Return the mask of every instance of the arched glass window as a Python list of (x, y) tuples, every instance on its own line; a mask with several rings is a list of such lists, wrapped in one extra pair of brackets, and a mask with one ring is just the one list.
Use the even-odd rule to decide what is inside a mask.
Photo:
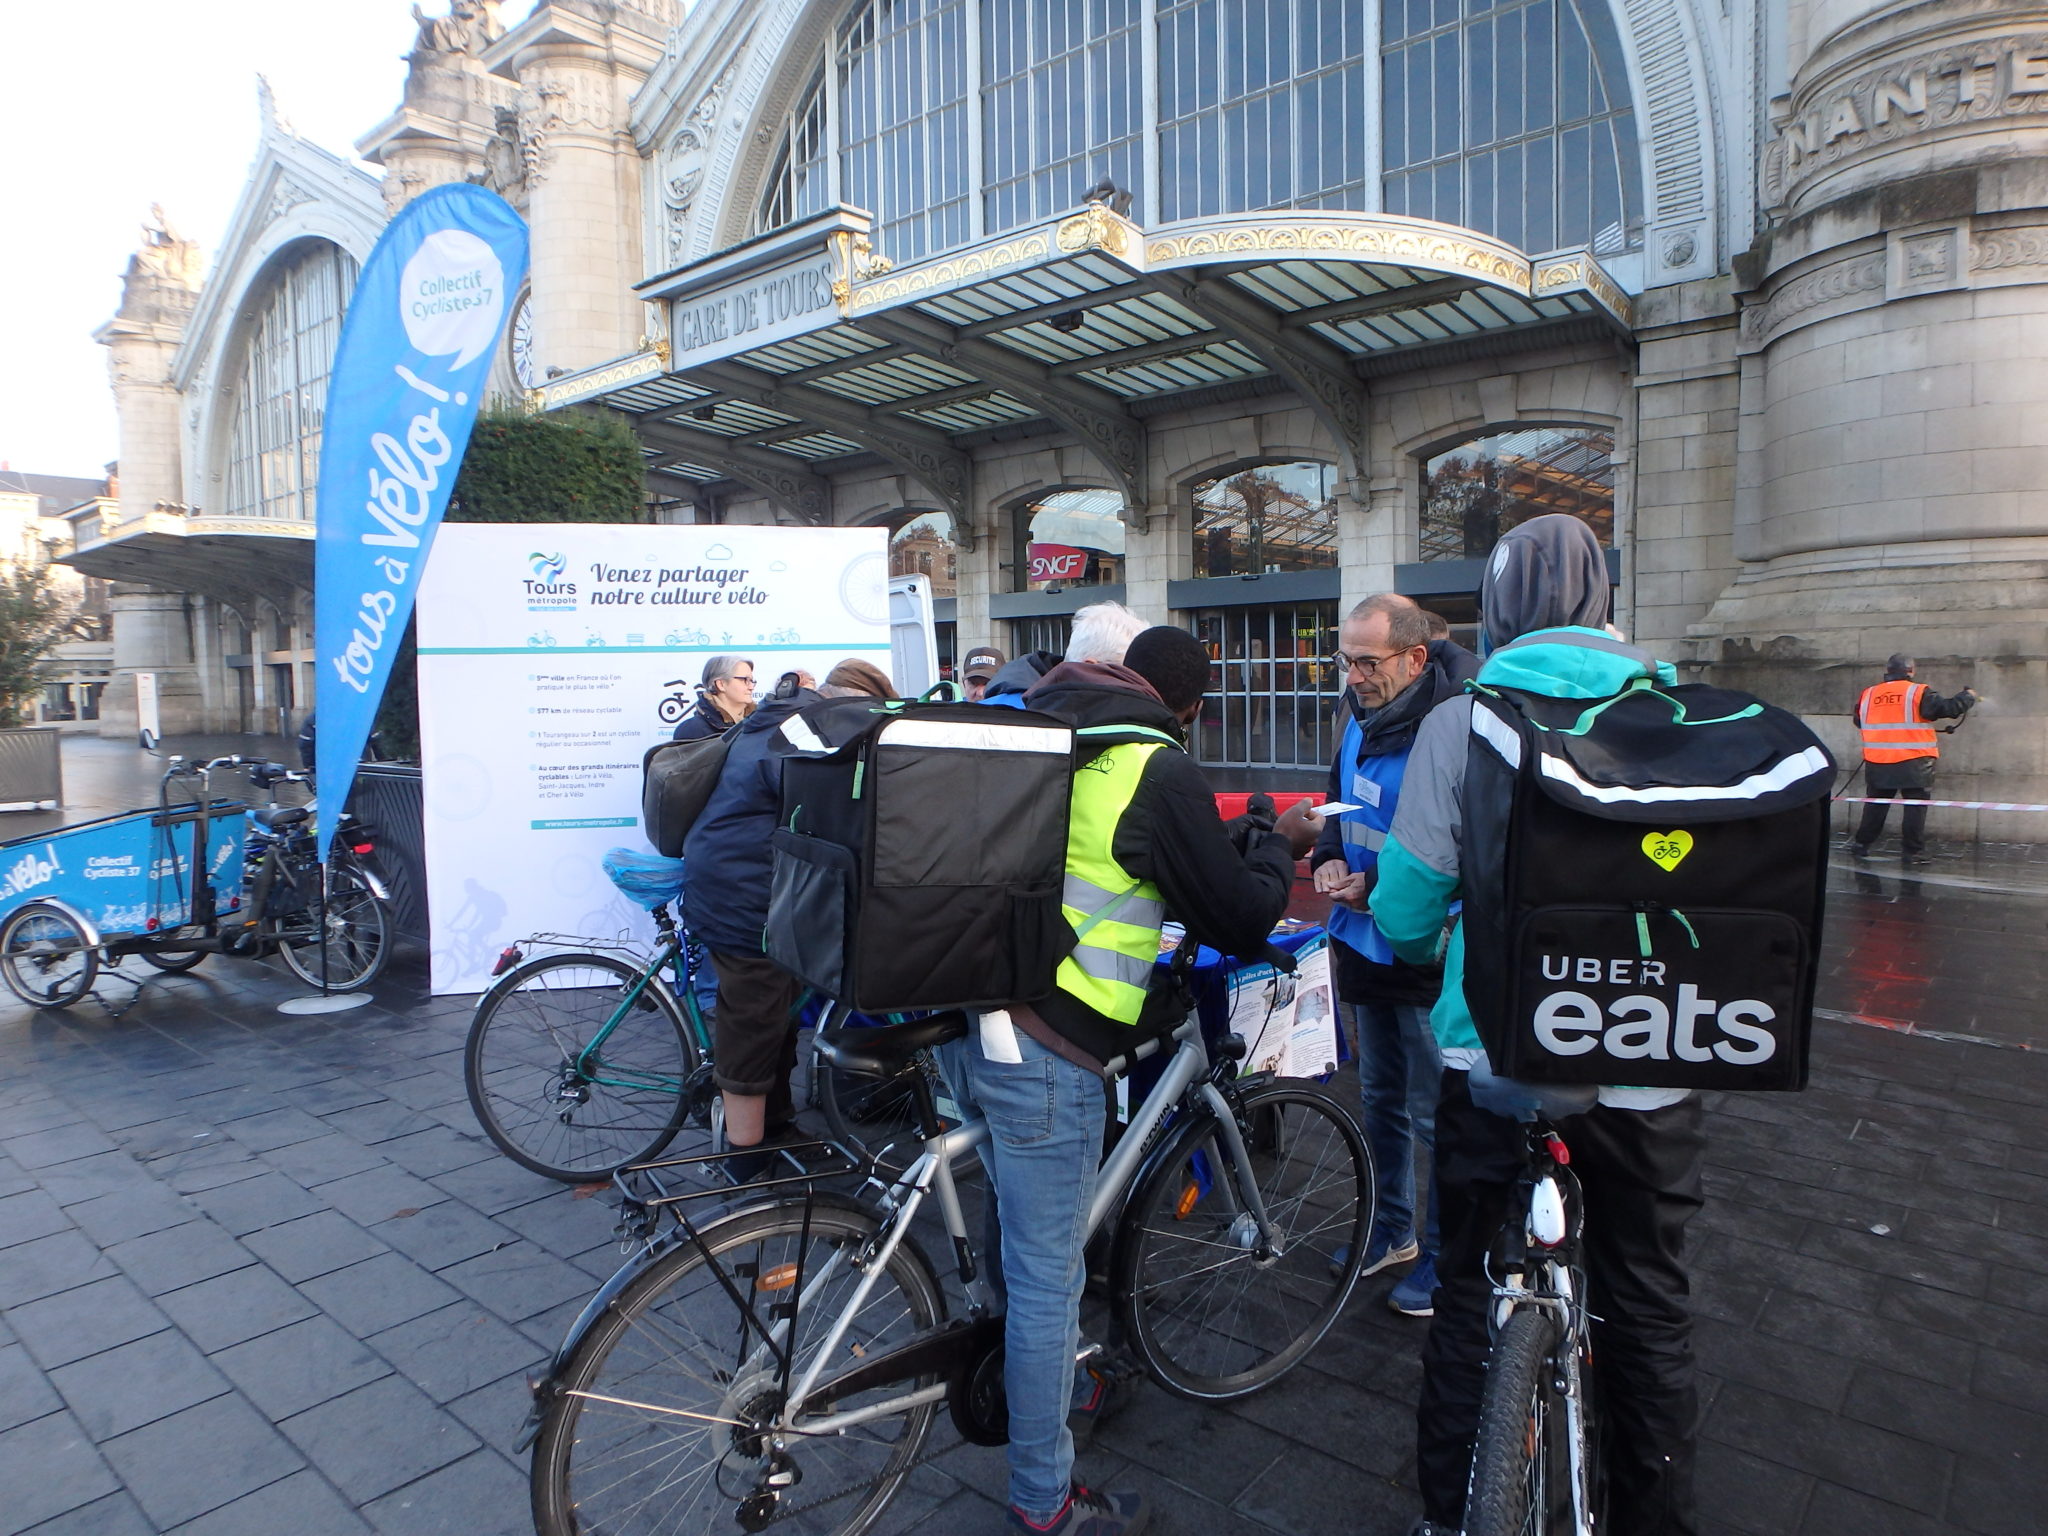
[[(1533, 254), (1586, 242), (1605, 253), (1637, 243), (1638, 153), (1624, 58), (1607, 0), (1252, 0), (858, 0), (850, 5), (817, 81), (790, 117), (758, 210), (765, 229), (827, 206), (829, 172), (837, 165), (837, 200), (875, 214), (875, 249), (898, 264), (1065, 213), (1105, 178), (1134, 196), (1133, 216), (1145, 224), (1272, 208), (1386, 209), (1487, 230)], [(1381, 134), (1371, 131), (1369, 69), (1380, 68)], [(1157, 62), (1155, 78), (1144, 73), (1148, 30)]]
[(1386, 210), (1479, 229), (1533, 254), (1584, 243), (1605, 254), (1637, 243), (1635, 126), (1623, 57), (1608, 0), (1387, 0), (1383, 8), (1383, 119)]
[(867, 0), (842, 33), (840, 51), (842, 200), (876, 214), (875, 248), (900, 264), (969, 240), (970, 171), (967, 154), (970, 77), (966, 45), (967, 0)]
[(260, 307), (245, 333), (232, 373), (235, 406), (231, 429), (224, 512), (229, 515), (312, 520), (326, 388), (346, 303), (358, 273), (354, 259), (333, 245), (317, 241), (296, 250), (254, 303)]
[(932, 578), (932, 595), (936, 600), (957, 597), (957, 546), (952, 515), (941, 510), (914, 515), (890, 536), (889, 571), (891, 577), (921, 573)]
[(1273, 207), (1362, 208), (1370, 170), (1364, 121), (1370, 8), (1356, 0), (1159, 0), (1161, 217), (1166, 221)]
[(1334, 468), (1310, 461), (1246, 468), (1199, 484), (1194, 489), (1194, 571), (1199, 578), (1336, 568), (1338, 561)]
[(1593, 528), (1604, 548), (1612, 546), (1614, 497), (1613, 436), (1602, 428), (1534, 428), (1475, 440), (1428, 460), (1424, 468), (1419, 547), (1423, 561), (1480, 558), (1489, 553), (1503, 532), (1530, 518), (1550, 513), (1567, 513), (1581, 518)]
[(1117, 493), (1105, 490), (1065, 490), (1052, 492), (1018, 507), (1015, 513), (1017, 590), (1035, 592), (1122, 582), (1126, 527), (1121, 515), (1122, 499)]

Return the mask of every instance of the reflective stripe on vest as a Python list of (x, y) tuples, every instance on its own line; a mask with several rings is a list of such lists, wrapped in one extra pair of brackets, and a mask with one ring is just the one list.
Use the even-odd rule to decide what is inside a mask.
[(1927, 687), (1902, 679), (1883, 682), (1865, 690), (1857, 707), (1865, 761), (1876, 763), (1893, 763), (1939, 756), (1937, 734), (1930, 722), (1919, 719), (1919, 706)]
[(1138, 880), (1115, 861), (1113, 846), (1117, 828), (1136, 793), (1150, 755), (1165, 748), (1161, 742), (1112, 744), (1074, 774), (1063, 898), (1064, 915), (1077, 934), (1077, 947), (1061, 962), (1055, 977), (1057, 988), (1102, 1015), (1124, 1024), (1138, 1024), (1159, 946), (1164, 913), (1162, 894), (1152, 882)]

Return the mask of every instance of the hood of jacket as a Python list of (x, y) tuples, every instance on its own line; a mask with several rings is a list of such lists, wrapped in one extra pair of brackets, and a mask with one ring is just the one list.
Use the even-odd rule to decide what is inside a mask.
[(1024, 654), (1007, 663), (990, 680), (984, 691), (984, 698), (1028, 692), (1048, 673), (1061, 664), (1061, 658), (1049, 652), (1033, 651)]
[(1026, 695), (1026, 706), (1065, 718), (1077, 728), (1115, 724), (1137, 725), (1166, 732), (1179, 741), (1186, 740), (1178, 718), (1140, 674), (1120, 665), (1096, 662), (1060, 662)]
[(1609, 618), (1610, 588), (1605, 555), (1588, 523), (1566, 514), (1548, 514), (1517, 525), (1502, 536), (1487, 560), (1478, 598), (1486, 649), (1489, 653), (1532, 631), (1564, 627), (1600, 628)]
[(799, 688), (790, 697), (780, 699), (772, 697), (760, 701), (751, 713), (739, 723), (739, 733), (743, 737), (774, 729), (805, 706), (819, 702), (822, 696), (815, 689)]
[(1483, 686), (1511, 688), (1555, 698), (1598, 699), (1614, 695), (1635, 678), (1647, 677), (1666, 685), (1677, 682), (1676, 668), (1600, 629), (1571, 626), (1542, 630), (1526, 635), (1491, 653), (1482, 664), (1477, 681)]

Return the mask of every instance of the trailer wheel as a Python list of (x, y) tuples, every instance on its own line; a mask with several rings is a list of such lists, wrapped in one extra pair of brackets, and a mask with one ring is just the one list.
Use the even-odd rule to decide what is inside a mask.
[(0, 978), (15, 995), (33, 1007), (62, 1008), (75, 1003), (92, 989), (99, 966), (98, 954), (78, 920), (62, 908), (46, 902), (31, 902), (13, 913), (0, 928)]

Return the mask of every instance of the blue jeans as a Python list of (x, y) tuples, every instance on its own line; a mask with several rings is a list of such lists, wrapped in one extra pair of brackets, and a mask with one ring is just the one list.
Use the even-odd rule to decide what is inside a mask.
[[(1426, 1004), (1364, 1003), (1348, 1005), (1356, 1032), (1364, 1131), (1375, 1163), (1378, 1207), (1368, 1246), (1373, 1250), (1404, 1245), (1416, 1232), (1415, 1216), (1417, 1163), (1415, 1146), (1433, 1149), (1435, 1109), (1442, 1075), (1441, 1058), (1429, 1020), (1430, 1008)], [(1421, 1245), (1426, 1256), (1439, 1251), (1437, 1183), (1432, 1175)]]
[(1070, 1490), (1074, 1449), (1066, 1418), (1073, 1393), (1088, 1210), (1094, 1196), (1104, 1130), (1105, 1104), (1102, 1082), (1095, 1074), (1066, 1061), (1019, 1032), (1015, 1037), (1019, 1063), (990, 1061), (976, 1033), (942, 1048), (943, 1072), (966, 1113), (985, 1116), (992, 1132), (981, 1153), (999, 1194), (1003, 1282), (1007, 1294), (1005, 1380), (1009, 1419), (1010, 1504), (1041, 1522), (1061, 1511)]

